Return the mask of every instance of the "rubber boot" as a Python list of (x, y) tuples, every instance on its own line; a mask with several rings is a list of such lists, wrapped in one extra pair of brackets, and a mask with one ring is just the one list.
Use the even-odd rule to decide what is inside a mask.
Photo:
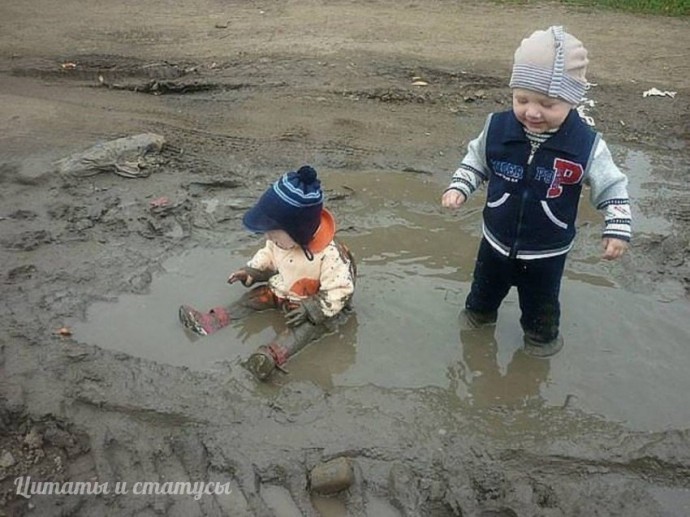
[(278, 307), (279, 301), (267, 286), (263, 285), (253, 288), (241, 296), (236, 302), (224, 307), (215, 307), (206, 314), (186, 305), (181, 306), (178, 313), (181, 323), (187, 328), (200, 335), (205, 336), (212, 334), (234, 321), (246, 317), (255, 312)]
[(246, 365), (247, 368), (257, 379), (262, 381), (268, 378), (273, 372), (276, 367), (276, 360), (274, 354), (269, 347), (264, 345), (258, 348), (248, 359)]
[(487, 326), (495, 324), (497, 320), (497, 311), (486, 313), (481, 313), (465, 308), (460, 312), (459, 317), (462, 328), (466, 330), (478, 329)]
[(285, 330), (279, 334), (267, 345), (260, 346), (249, 358), (246, 363), (247, 369), (258, 379), (263, 381), (269, 377), (275, 369), (283, 370), (283, 366), (289, 359), (300, 351), (308, 344), (317, 339), (329, 331), (329, 327), (323, 324), (315, 325), (307, 322), (295, 328)]
[(564, 347), (564, 341), (560, 333), (557, 337), (549, 341), (540, 341), (525, 334), (523, 339), (524, 343), (523, 351), (531, 356), (541, 358), (547, 358), (552, 356), (559, 352)]
[(205, 314), (187, 305), (183, 305), (179, 309), (178, 313), (180, 321), (185, 327), (198, 334), (204, 336), (212, 334), (229, 324), (231, 320), (230, 315), (227, 309), (222, 307), (216, 307)]

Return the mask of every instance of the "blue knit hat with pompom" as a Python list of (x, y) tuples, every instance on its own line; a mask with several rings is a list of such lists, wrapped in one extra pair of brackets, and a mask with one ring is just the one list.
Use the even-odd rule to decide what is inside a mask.
[(284, 230), (298, 244), (304, 248), (308, 245), (320, 224), (324, 198), (320, 182), (317, 178), (317, 172), (310, 166), (306, 165), (301, 167), (295, 172), (289, 172), (285, 174), (268, 188), (255, 205), (243, 216), (243, 223), (249, 231), (260, 233), (272, 230)]

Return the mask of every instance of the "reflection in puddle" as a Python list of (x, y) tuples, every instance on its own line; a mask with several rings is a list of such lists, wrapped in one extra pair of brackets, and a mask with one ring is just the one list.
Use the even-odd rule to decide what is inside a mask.
[(347, 517), (348, 515), (347, 509), (345, 503), (339, 498), (320, 496), (314, 496), (311, 501), (318, 513), (324, 517)]
[[(667, 234), (671, 228), (670, 222), (659, 216), (658, 202), (653, 201), (664, 197), (663, 192), (673, 185), (667, 179), (663, 181), (654, 178), (653, 172), (652, 157), (646, 153), (639, 151), (628, 151), (620, 167), (625, 172), (629, 179), (628, 191), (631, 198), (637, 206), (653, 206), (653, 210), (642, 210), (634, 213), (634, 219), (635, 233)], [(668, 167), (678, 168), (678, 164), (670, 163)]]
[[(690, 388), (687, 366), (690, 362), (690, 304), (683, 299), (666, 304), (615, 288), (606, 268), (624, 266), (606, 264), (583, 252), (569, 260), (562, 296), (565, 349), (552, 360), (533, 359), (520, 352), (522, 338), (516, 294), (512, 291), (502, 308), (495, 329), (461, 333), (456, 319), (468, 290), (479, 237), (481, 201), (472, 200), (462, 213), (441, 211), (438, 202), (443, 186), (409, 174), (324, 174), (325, 184), (336, 191), (346, 186), (356, 193), (343, 203), (329, 205), (339, 218), (340, 236), (356, 254), (360, 274), (354, 301), (356, 313), (338, 332), (312, 344), (288, 362), (289, 376), (278, 375), (276, 385), (302, 380), (311, 381), (328, 390), (342, 386), (378, 385), (387, 388), (420, 388), (432, 386), (450, 390), (465, 407), (561, 406), (575, 399), (577, 408), (641, 429), (686, 428), (690, 423), (690, 409), (685, 400)], [(73, 324), (76, 339), (149, 359), (198, 369), (223, 368), (236, 376), (241, 361), (285, 326), (278, 312), (260, 313), (206, 338), (190, 339), (177, 322), (177, 308), (182, 302), (205, 309), (236, 299), (245, 288), (224, 283), (228, 273), (244, 264), (261, 243), (258, 238), (231, 250), (195, 249), (164, 262), (164, 273), (155, 277), (148, 295), (122, 295), (117, 303), (98, 303), (89, 308), (87, 322)]]
[(496, 404), (508, 405), (514, 407), (526, 404), (530, 398), (539, 397), (543, 383), (547, 381), (550, 361), (538, 360), (520, 352), (516, 348), (514, 354), (502, 366), (499, 362), (499, 350), (495, 327), (468, 331), (460, 330), (460, 341), (462, 345), (462, 360), (449, 368), (449, 379), (459, 385), (465, 383), (470, 404), (482, 407), (490, 407)]
[[(346, 517), (350, 515), (347, 511), (345, 503), (340, 499), (335, 497), (317, 496), (312, 497), (312, 502), (315, 508), (322, 517)], [(384, 499), (369, 496), (366, 501), (366, 514), (379, 517), (401, 517), (401, 513)]]

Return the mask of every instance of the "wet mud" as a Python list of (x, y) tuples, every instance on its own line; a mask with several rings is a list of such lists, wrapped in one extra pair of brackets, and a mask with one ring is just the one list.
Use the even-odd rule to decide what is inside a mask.
[[(87, 14), (78, 2), (32, 2), (8, 2), (0, 8), (0, 198), (1, 319), (0, 346), (0, 515), (448, 516), (559, 516), (582, 515), (679, 516), (690, 513), (690, 410), (686, 401), (690, 343), (688, 153), (687, 21), (547, 6), (510, 8), (480, 3), (401, 4), (390, 2), (193, 2), (182, 5), (97, 2)], [(510, 106), (506, 85), (513, 46), (526, 32), (559, 20), (590, 43), (592, 116), (630, 181), (636, 235), (629, 255), (615, 264), (600, 261), (600, 217), (583, 198), (577, 243), (568, 260), (563, 290), (564, 351), (547, 361), (523, 355), (514, 292), (506, 301), (495, 330), (461, 331), (456, 317), (467, 293), (480, 234), (481, 194), (457, 214), (440, 209), (439, 198), (468, 140), (479, 131), (488, 112)], [(249, 354), (284, 325), (281, 314), (266, 312), (206, 338), (192, 339), (175, 320), (180, 303), (209, 308), (238, 297), (244, 288), (225, 284), (226, 275), (248, 259), (261, 242), (241, 229), (241, 214), (277, 175), (305, 163), (314, 164), (323, 179), (328, 206), (338, 219), (340, 236), (357, 256), (359, 274), (354, 315), (341, 329), (305, 349), (267, 383), (257, 383), (242, 365)], [(108, 171), (86, 178), (57, 173), (53, 163), (95, 144), (145, 132), (164, 135), (166, 144), (141, 178), (125, 178)], [(117, 482), (223, 483), (226, 492), (196, 498), (190, 495), (113, 493)], [(344, 456), (353, 467), (348, 489), (331, 496), (313, 491), (308, 478), (315, 467)], [(38, 482), (100, 482), (102, 494), (20, 494), (16, 479)], [(677, 91), (675, 98), (642, 97), (651, 86)]]

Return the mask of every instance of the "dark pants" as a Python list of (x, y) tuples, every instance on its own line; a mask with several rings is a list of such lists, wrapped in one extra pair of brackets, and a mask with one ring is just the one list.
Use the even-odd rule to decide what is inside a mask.
[(520, 320), (524, 333), (537, 342), (550, 342), (558, 336), (560, 317), (559, 292), (567, 254), (549, 258), (531, 260), (511, 259), (500, 254), (492, 248), (486, 239), (482, 239), (477, 257), (470, 294), (466, 300), (466, 308), (477, 313), (487, 314), (495, 313), (512, 286), (517, 287), (522, 315)]

